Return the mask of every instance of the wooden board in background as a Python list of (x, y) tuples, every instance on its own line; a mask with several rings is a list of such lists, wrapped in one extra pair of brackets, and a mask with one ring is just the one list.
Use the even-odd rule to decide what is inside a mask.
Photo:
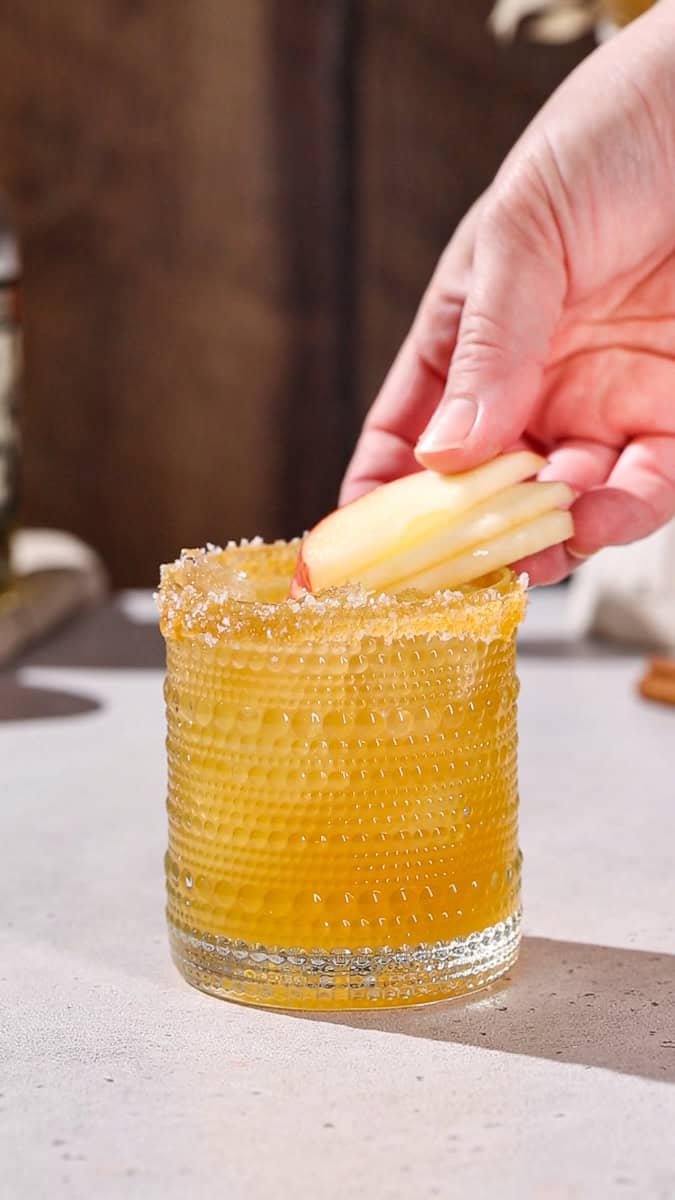
[(417, 303), (449, 236), (476, 198), (484, 191), (508, 151), (551, 92), (592, 47), (590, 40), (565, 47), (547, 47), (530, 44), (497, 45), (485, 28), (493, 0), (440, 4), (433, 0), (369, 0), (364, 7), (358, 82), (358, 276), (357, 406), (362, 416), (367, 410), (412, 319)]
[(24, 520), (69, 528), (101, 550), (117, 583), (152, 584), (158, 563), (185, 545), (261, 533), (269, 537), (299, 532), (332, 506), (358, 425), (404, 330), (438, 252), (469, 200), (486, 184), (510, 142), (581, 50), (495, 49), (484, 29), (487, 0), (445, 5), (431, 0), (246, 0), (71, 1), (67, 6), (7, 1), (0, 44), (0, 183), (12, 200), (22, 236), (25, 261), (26, 377), (24, 412)]

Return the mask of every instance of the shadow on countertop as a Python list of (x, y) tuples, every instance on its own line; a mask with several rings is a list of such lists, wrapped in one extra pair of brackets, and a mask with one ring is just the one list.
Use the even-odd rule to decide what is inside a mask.
[(0, 671), (0, 722), (65, 718), (89, 714), (101, 708), (99, 701), (79, 690), (44, 687), (23, 676), (24, 671), (34, 668), (163, 670), (165, 662), (164, 646), (156, 620), (142, 619), (136, 620), (126, 611), (119, 597), (113, 597), (104, 603), (72, 617), (69, 621), (40, 640)]
[(80, 615), (22, 655), (18, 665), (22, 667), (50, 667), (104, 669), (164, 669), (165, 661), (164, 644), (156, 621), (132, 619), (124, 609), (118, 597), (114, 597), (104, 604)]
[(474, 997), (408, 1009), (311, 1015), (310, 1019), (445, 1042), (582, 1065), (675, 1084), (675, 956), (525, 936), (518, 966), (498, 984)]
[(518, 641), (518, 653), (521, 658), (564, 659), (572, 663), (582, 660), (595, 659), (641, 659), (648, 651), (645, 647), (627, 643), (616, 643), (599, 639), (583, 638), (578, 639), (549, 637), (545, 638), (528, 638), (525, 633)]
[(23, 682), (13, 673), (0, 673), (0, 722), (72, 717), (95, 712), (101, 708), (100, 703), (89, 695), (67, 691), (37, 687)]

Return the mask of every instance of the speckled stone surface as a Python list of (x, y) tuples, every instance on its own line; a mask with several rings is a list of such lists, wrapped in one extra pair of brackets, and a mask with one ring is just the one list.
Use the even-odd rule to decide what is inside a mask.
[(210, 1194), (277, 1200), (308, 1195), (328, 1200), (362, 1192), (379, 1200), (473, 1195), (515, 1198), (632, 1197), (671, 1200), (675, 1186), (675, 712), (638, 701), (633, 691), (640, 660), (565, 642), (557, 593), (535, 593), (521, 646), (521, 772), (525, 937), (521, 961), (509, 980), (471, 999), (407, 1011), (303, 1017), (239, 1008), (187, 988), (169, 962), (164, 928), (162, 862), (165, 843), (162, 649), (147, 596), (130, 594), (33, 652), (16, 672), (0, 676), (0, 846), (0, 1200), (87, 1199), (168, 1200)]

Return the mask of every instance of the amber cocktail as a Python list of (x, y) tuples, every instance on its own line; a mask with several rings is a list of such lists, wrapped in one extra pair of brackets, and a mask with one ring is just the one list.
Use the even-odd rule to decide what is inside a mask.
[(515, 632), (524, 610), (524, 586), (505, 570), (476, 585), (429, 597), (372, 595), (346, 588), (293, 602), (285, 599), (298, 545), (250, 543), (221, 550), (187, 552), (163, 573), (160, 595), (161, 626), (167, 645), (168, 796), (167, 911), (173, 956), (185, 979), (209, 993), (254, 1004), (307, 1009), (356, 1008), (413, 1004), (457, 995), (487, 984), (510, 968), (519, 943), (520, 858), (517, 835)]

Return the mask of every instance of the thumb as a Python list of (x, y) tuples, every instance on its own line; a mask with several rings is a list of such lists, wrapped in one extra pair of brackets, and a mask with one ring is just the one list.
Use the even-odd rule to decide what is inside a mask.
[(444, 471), (464, 470), (491, 458), (516, 443), (525, 430), (539, 397), (550, 340), (559, 320), (566, 288), (565, 256), (562, 249), (558, 225), (545, 202), (537, 212), (537, 200), (526, 189), (525, 201), (511, 189), (487, 204), (476, 238), (473, 268), (445, 390), (441, 402), (418, 443), (415, 454), (422, 466)]

